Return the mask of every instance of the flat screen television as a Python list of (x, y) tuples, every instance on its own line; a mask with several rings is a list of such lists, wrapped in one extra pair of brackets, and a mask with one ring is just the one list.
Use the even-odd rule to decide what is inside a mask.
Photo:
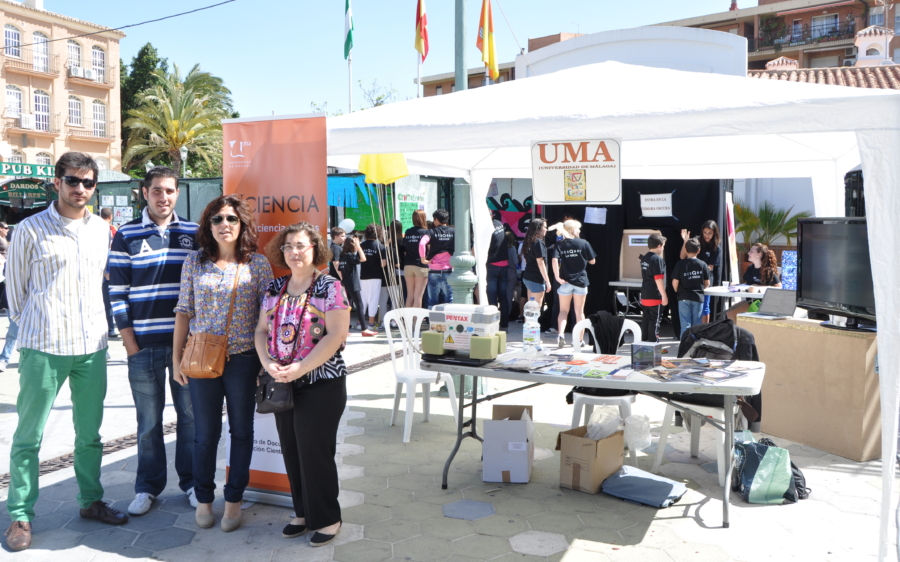
[(840, 321), (823, 322), (824, 326), (837, 328), (875, 330), (875, 301), (866, 222), (865, 217), (842, 217), (838, 218), (811, 218), (798, 221), (798, 257), (797, 306), (812, 312), (841, 317)]

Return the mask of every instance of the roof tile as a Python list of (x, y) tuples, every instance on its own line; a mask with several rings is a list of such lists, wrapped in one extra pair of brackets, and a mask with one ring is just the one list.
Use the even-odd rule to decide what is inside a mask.
[(863, 88), (900, 90), (900, 65), (892, 65), (888, 66), (866, 67), (833, 67), (825, 68), (788, 70), (782, 69), (760, 70), (748, 70), (748, 78), (788, 81), (804, 83), (833, 85)]

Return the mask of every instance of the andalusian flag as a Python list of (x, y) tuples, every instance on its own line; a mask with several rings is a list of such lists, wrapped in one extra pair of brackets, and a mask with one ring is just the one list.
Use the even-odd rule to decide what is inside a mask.
[(418, 0), (416, 19), (416, 29), (415, 48), (421, 55), (421, 60), (424, 62), (429, 50), (429, 42), (427, 26), (428, 22), (426, 12), (424, 0)]
[(493, 81), (499, 77), (499, 70), (496, 56), (492, 13), (490, 0), (483, 0), (478, 36), (476, 43), (477, 48), (482, 51), (482, 60), (488, 68), (490, 77)]
[(354, 28), (350, 0), (346, 0), (345, 9), (345, 29), (344, 52), (345, 59), (347, 59), (352, 51), (353, 43), (353, 32)]

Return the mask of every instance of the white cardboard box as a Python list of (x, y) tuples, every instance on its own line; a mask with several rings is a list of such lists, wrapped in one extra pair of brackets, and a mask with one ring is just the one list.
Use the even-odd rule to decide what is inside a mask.
[(535, 431), (532, 419), (533, 406), (494, 405), (492, 419), (483, 421), (484, 440), (483, 445), (483, 482), (526, 483), (530, 480), (534, 456), (534, 439)]

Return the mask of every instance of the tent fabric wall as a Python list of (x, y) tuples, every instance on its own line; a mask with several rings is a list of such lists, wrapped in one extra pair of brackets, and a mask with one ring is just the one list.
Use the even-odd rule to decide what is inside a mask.
[[(536, 141), (622, 138), (622, 178), (627, 179), (685, 179), (827, 177), (839, 191), (843, 174), (861, 161), (865, 177), (879, 332), (883, 428), (883, 507), (880, 557), (887, 557), (896, 444), (900, 350), (894, 344), (900, 335), (898, 297), (894, 280), (900, 275), (900, 257), (896, 251), (900, 236), (893, 223), (900, 214), (900, 196), (890, 191), (900, 183), (900, 96), (897, 92), (778, 81), (766, 81), (604, 62), (447, 95), (410, 100), (328, 119), (328, 165), (354, 168), (361, 153), (404, 152), (412, 173), (464, 178), (472, 182), (473, 217), (477, 256), (487, 228), (485, 201), (491, 178), (531, 178), (530, 146)], [(829, 202), (816, 203), (817, 209), (832, 209), (839, 215), (839, 195), (832, 193)], [(828, 199), (828, 182), (817, 182), (817, 192)]]

